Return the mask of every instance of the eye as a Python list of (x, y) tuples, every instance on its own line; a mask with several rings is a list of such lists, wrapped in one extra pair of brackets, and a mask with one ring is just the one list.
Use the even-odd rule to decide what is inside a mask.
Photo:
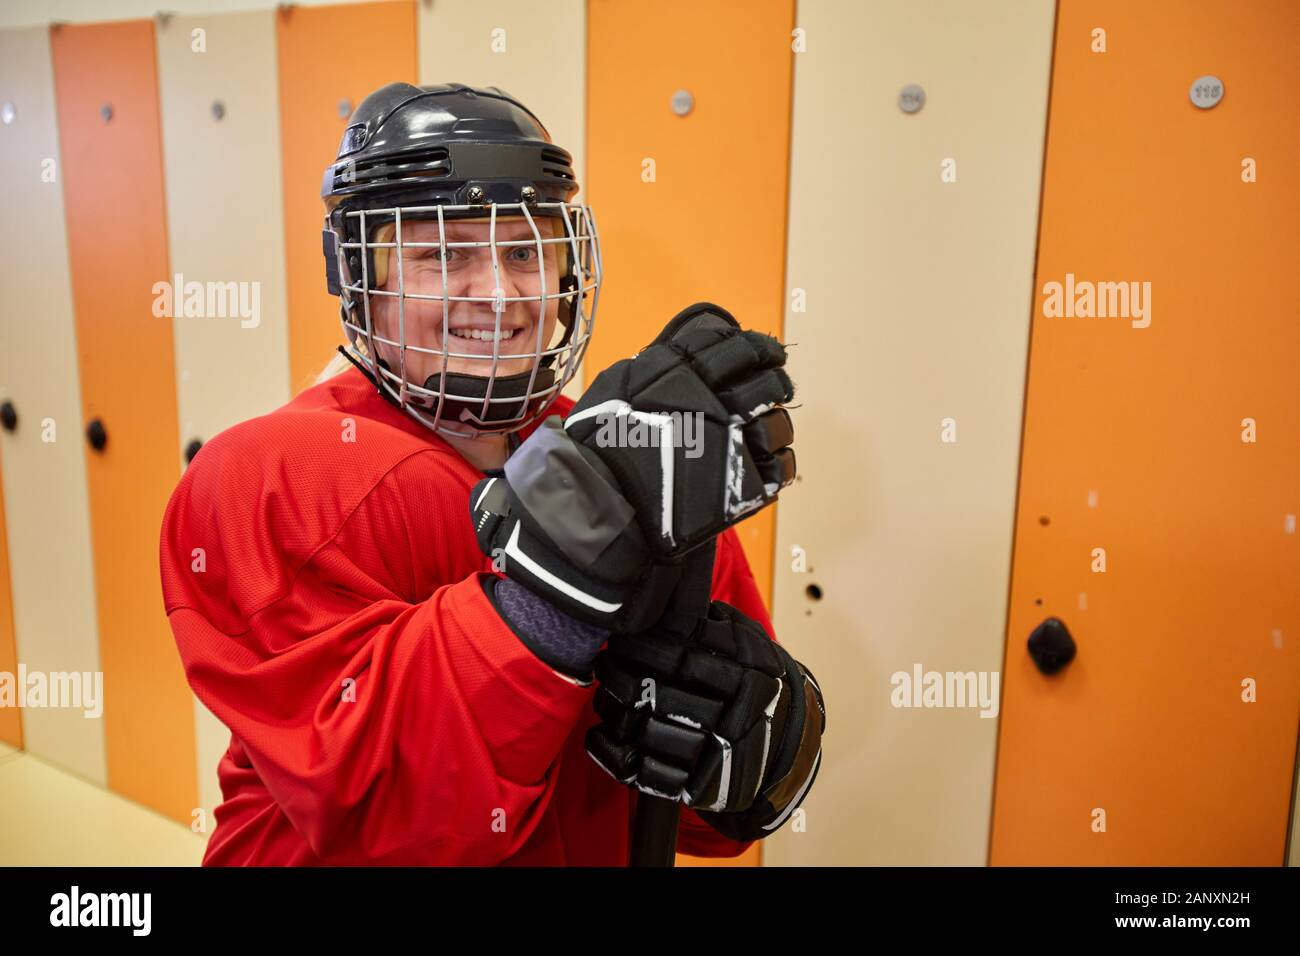
[(536, 250), (528, 246), (513, 247), (510, 253), (509, 258), (519, 262), (525, 262), (534, 261), (536, 257)]

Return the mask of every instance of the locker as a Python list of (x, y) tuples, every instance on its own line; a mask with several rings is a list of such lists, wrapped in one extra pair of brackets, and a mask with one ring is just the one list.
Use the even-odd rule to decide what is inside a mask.
[[(0, 302), (0, 325), (7, 348), (0, 349), (0, 400), (10, 402), (15, 416), (14, 430), (0, 430), (0, 463), (2, 467), (16, 660), (35, 673), (100, 671), (84, 442), (81, 436), (81, 405), (64, 209), (63, 178), (48, 27), (0, 31), (0, 108), (10, 121), (0, 123), (0, 204), (11, 227), (0, 230), (0, 255), (22, 281), (11, 282)], [(73, 709), (31, 708), (22, 712), (23, 744), (28, 752), (98, 784), (106, 784), (104, 723)]]
[(287, 301), (289, 310), (290, 390), (293, 395), (310, 386), (343, 341), (338, 300), (327, 294), (320, 238), (324, 213), (320, 192), (324, 168), (334, 160), (351, 110), (370, 92), (391, 82), (417, 82), (416, 13), (414, 0), (394, 0), (390, 2), (342, 4), (314, 8), (282, 7), (276, 11)]
[[(169, 321), (155, 316), (156, 283), (170, 279), (153, 22), (124, 22), (56, 27), (51, 37), (82, 410), (96, 601), (105, 697), (103, 717), (109, 788), (186, 824), (196, 803), (193, 702), (163, 610), (157, 553), (162, 514), (176, 480), (179, 457), (172, 328)], [(67, 428), (63, 440), (73, 440), (77, 429)]]
[[(1061, 3), (1050, 109), (1005, 666), (991, 858), (995, 865), (1278, 865), (1283, 862), (1295, 760), (1300, 674), (1295, 638), (1300, 619), (1300, 553), (1292, 519), (1300, 507), (1300, 405), (1290, 373), (1300, 349), (1294, 309), (1274, 284), (1296, 270), (1300, 128), (1293, 111), (1277, 110), (1277, 94), (1299, 89), (1300, 7), (1281, 1), (1233, 7), (1207, 2)], [(1084, 318), (1047, 315), (1045, 290), (1071, 273), (1077, 282), (1150, 282), (1149, 315)], [(1038, 671), (1026, 639), (1048, 617), (1063, 621), (1077, 647), (1074, 660), (1052, 677)], [(1225, 95), (1211, 110), (1192, 105), (1192, 86), (1207, 73), (1218, 77)], [(1254, 681), (1258, 699), (1245, 703), (1244, 681)], [(1106, 52), (1097, 52), (1097, 28), (1104, 28)]]
[(1051, 1), (991, 5), (891, 0), (872, 4), (805, 3), (798, 9), (807, 51), (796, 54), (786, 326), (796, 384), (802, 382), (796, 445), (803, 480), (783, 496), (777, 518), (774, 602), (777, 629), (819, 678), (826, 696), (827, 726), (821, 772), (805, 807), (804, 833), (790, 825), (767, 841), (766, 861), (794, 865), (982, 865), (987, 857), (997, 719), (981, 707), (895, 707), (895, 674), (971, 674), (991, 689), (1003, 645), (1034, 248), (1054, 13)]
[[(168, 18), (156, 28), (171, 272), (204, 286), (207, 292), (235, 282), (234, 295), (212, 297), (218, 314), (173, 318), (181, 458), (175, 467), (180, 469), (205, 440), (236, 423), (268, 412), (289, 400), (289, 376), (279, 111), (276, 92), (275, 15), (270, 10), (251, 13)], [(194, 701), (198, 786), (210, 833), (220, 794), (215, 770), (230, 741), (230, 734), (196, 697)]]

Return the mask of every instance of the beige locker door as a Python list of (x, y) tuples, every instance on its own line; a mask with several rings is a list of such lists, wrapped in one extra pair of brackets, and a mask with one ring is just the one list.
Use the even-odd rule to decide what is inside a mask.
[[(284, 239), (274, 14), (271, 10), (228, 15), (172, 18), (156, 30), (158, 55), (171, 271), (189, 282), (220, 284), (224, 298), (213, 296), (217, 314), (173, 318), (181, 450), (187, 458), (193, 447), (238, 422), (267, 413), (289, 400), (288, 338), (285, 299)], [(215, 768), (230, 742), (230, 732), (195, 698), (197, 772), (200, 800), (210, 833), (213, 823), (212, 811), (221, 799)]]
[[(433, 4), (421, 3), (418, 14), (419, 82), (424, 86), (458, 81), (472, 86), (496, 86), (516, 97), (541, 120), (555, 143), (570, 152), (581, 189), (572, 201), (588, 202), (585, 158), (586, 0), (549, 0), (544, 4), (523, 0), (498, 0), (489, 4), (478, 0), (442, 0)], [(575, 399), (583, 391), (585, 365), (563, 391)]]
[[(0, 122), (0, 205), (6, 226), (0, 230), (0, 258), (12, 278), (0, 300), (0, 327), (5, 348), (0, 348), (0, 398), (12, 401), (19, 417), (15, 432), (0, 432), (17, 657), (30, 672), (97, 672), (101, 670), (95, 605), (84, 442), (81, 435), (81, 406), (52, 66), (47, 27), (0, 32), (0, 106), (12, 105), (10, 122)], [(25, 750), (103, 786), (107, 781), (103, 720), (86, 718), (79, 709), (26, 709), (23, 714)]]
[(496, 86), (513, 95), (538, 116), (556, 143), (572, 153), (582, 189), (575, 202), (585, 195), (585, 121), (587, 14), (585, 0), (550, 0), (546, 4), (517, 0), (486, 4), (478, 0), (445, 0), (418, 6), (419, 81), (423, 86), (457, 81), (474, 86)]
[[(822, 769), (806, 807), (806, 833), (791, 825), (766, 841), (767, 864), (981, 865), (986, 862), (997, 721), (977, 707), (905, 708), (892, 705), (895, 673), (983, 674), (991, 698), (1002, 654), (1054, 9), (1050, 0), (997, 5), (884, 0), (871, 3), (801, 3), (798, 20), (807, 45), (795, 58), (786, 331), (801, 407), (795, 416), (801, 481), (783, 496), (778, 510), (774, 605), (776, 630), (823, 683), (828, 721)], [(911, 115), (899, 109), (900, 90), (910, 83), (924, 88), (925, 106)]]

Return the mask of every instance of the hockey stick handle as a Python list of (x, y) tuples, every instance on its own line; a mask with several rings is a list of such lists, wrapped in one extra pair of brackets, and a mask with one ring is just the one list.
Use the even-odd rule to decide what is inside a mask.
[[(674, 867), (681, 803), (641, 792), (638, 799), (628, 864), (634, 867)], [(716, 555), (716, 539), (698, 548), (688, 556), (682, 581), (674, 595), (674, 600), (660, 625), (684, 635), (690, 633), (699, 619), (706, 616), (709, 608), (713, 568)]]
[(679, 802), (640, 792), (638, 797), (629, 862), (632, 867), (673, 867), (675, 862), (680, 806)]

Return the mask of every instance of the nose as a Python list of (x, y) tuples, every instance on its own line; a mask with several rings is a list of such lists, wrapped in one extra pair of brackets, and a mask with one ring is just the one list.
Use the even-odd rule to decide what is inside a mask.
[(515, 295), (509, 272), (501, 261), (508, 249), (497, 248), (498, 266), (494, 271), (492, 249), (488, 247), (478, 247), (471, 250), (472, 256), (469, 264), (462, 274), (465, 278), (463, 295), (490, 300), (468, 303), (473, 312), (494, 316), (498, 311), (505, 312), (511, 304), (504, 301), (505, 297)]

